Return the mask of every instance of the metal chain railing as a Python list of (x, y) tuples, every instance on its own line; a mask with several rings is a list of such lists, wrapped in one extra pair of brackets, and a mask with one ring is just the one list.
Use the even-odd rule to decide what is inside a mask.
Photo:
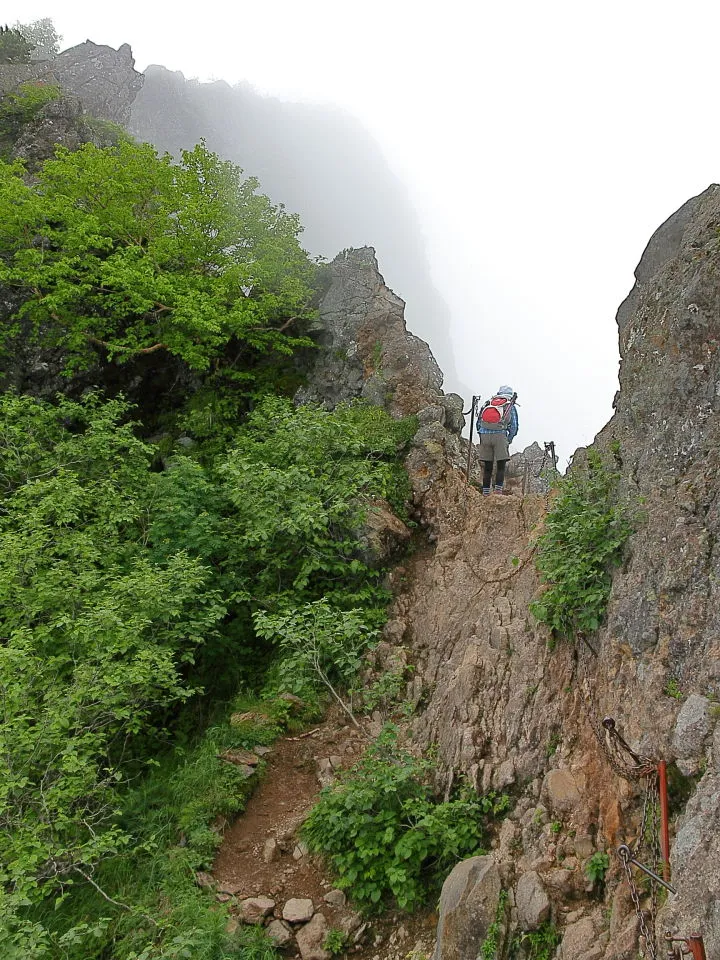
[[(605, 715), (601, 720), (589, 675), (587, 660), (589, 656), (584, 650), (578, 651), (577, 656), (582, 692), (581, 703), (592, 731), (610, 765), (620, 777), (633, 782), (645, 781), (642, 815), (638, 836), (633, 849), (627, 844), (621, 845), (617, 852), (623, 867), (649, 960), (658, 960), (657, 938), (658, 886), (662, 886), (674, 893), (674, 889), (659, 875), (666, 865), (664, 861), (667, 854), (661, 847), (661, 817), (659, 765), (655, 760), (632, 749), (618, 730), (614, 718)], [(632, 866), (639, 868), (650, 880), (649, 907), (644, 910)], [(583, 636), (587, 649), (592, 650), (587, 639)], [(650, 866), (640, 860), (639, 855), (649, 862)]]

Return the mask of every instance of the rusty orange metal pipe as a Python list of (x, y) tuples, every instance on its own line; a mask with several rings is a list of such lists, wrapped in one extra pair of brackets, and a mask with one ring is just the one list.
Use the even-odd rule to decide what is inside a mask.
[(689, 935), (686, 941), (694, 960), (706, 960), (706, 955), (702, 936), (698, 935)]
[(663, 877), (667, 882), (670, 878), (670, 856), (669, 823), (668, 787), (667, 770), (667, 762), (663, 760), (659, 762), (657, 766), (659, 781), (660, 819), (660, 840), (661, 854), (663, 861)]

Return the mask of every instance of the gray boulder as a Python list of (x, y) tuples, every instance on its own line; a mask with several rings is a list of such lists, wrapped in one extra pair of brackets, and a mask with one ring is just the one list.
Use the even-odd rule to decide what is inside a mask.
[(295, 936), (302, 960), (330, 960), (330, 953), (323, 947), (328, 931), (327, 922), (323, 914), (319, 913), (313, 916), (312, 920), (297, 931)]
[(518, 882), (515, 895), (518, 914), (518, 924), (523, 931), (530, 931), (538, 929), (550, 916), (550, 902), (539, 875), (533, 870), (522, 875)]
[(491, 856), (479, 856), (460, 862), (444, 881), (440, 899), (436, 946), (433, 960), (474, 960), (478, 955), (489, 928), (495, 919), (502, 887), (498, 867)]
[(683, 704), (677, 719), (673, 735), (672, 747), (678, 759), (685, 760), (698, 759), (704, 751), (704, 743), (711, 729), (710, 710), (710, 702), (706, 697), (696, 694), (691, 694)]

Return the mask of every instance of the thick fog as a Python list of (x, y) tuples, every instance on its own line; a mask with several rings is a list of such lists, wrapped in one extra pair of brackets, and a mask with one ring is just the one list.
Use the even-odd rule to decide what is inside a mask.
[(406, 298), (408, 328), (430, 342), (446, 378), (446, 388), (468, 393), (459, 387), (449, 334), (450, 311), (434, 286), (417, 216), (402, 182), (392, 173), (377, 144), (357, 120), (345, 112), (329, 106), (284, 101), (260, 95), (246, 84), (231, 87), (224, 82), (198, 83), (157, 65), (148, 67), (144, 84), (133, 106), (130, 128), (135, 136), (175, 155), (204, 138), (209, 147), (259, 178), (262, 190), (300, 215), (304, 228), (302, 243), (314, 255), (330, 258), (347, 246), (375, 246), (386, 282)]
[[(617, 384), (616, 309), (632, 285), (634, 268), (652, 231), (683, 202), (720, 177), (720, 126), (716, 121), (718, 6), (709, 0), (683, 3), (608, 0), (601, 5), (525, 0), (510, 4), (449, 0), (443, 5), (396, 0), (342, 6), (334, 0), (270, 0), (252, 5), (227, 5), (211, 0), (196, 8), (132, 1), (106, 8), (83, 0), (5, 2), (4, 20), (53, 17), (68, 46), (89, 39), (114, 46), (130, 42), (140, 70), (154, 62), (193, 78), (252, 84), (260, 94), (324, 104), (327, 108), (272, 106), (236, 131), (231, 110), (214, 116), (215, 136), (234, 142), (236, 156), (272, 196), (281, 189), (309, 223), (308, 246), (325, 243), (317, 225), (323, 219), (338, 247), (371, 242), (390, 285), (408, 301), (408, 321), (430, 344), (446, 371), (446, 389), (487, 394), (503, 382), (519, 392), (521, 428), (515, 447), (554, 438), (564, 459), (580, 444), (588, 443), (608, 418)], [(192, 130), (206, 121), (195, 103)], [(368, 181), (378, 183), (372, 203), (366, 201)], [(286, 134), (303, 148), (288, 153)], [(342, 239), (341, 220), (348, 216), (348, 239)]]

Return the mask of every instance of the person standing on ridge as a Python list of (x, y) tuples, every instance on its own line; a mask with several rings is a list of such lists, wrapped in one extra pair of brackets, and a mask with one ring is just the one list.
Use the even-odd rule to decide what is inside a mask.
[(509, 445), (517, 434), (519, 425), (516, 403), (516, 395), (510, 386), (504, 385), (498, 389), (497, 393), (484, 403), (478, 414), (476, 426), (480, 437), (478, 454), (483, 463), (483, 475), (482, 492), (485, 497), (491, 493), (493, 465), (497, 464), (495, 480), (495, 493), (503, 494), (506, 463), (509, 458)]

